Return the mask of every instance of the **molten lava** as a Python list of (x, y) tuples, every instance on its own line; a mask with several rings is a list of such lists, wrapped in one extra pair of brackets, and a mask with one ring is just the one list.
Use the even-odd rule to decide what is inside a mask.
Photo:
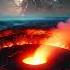
[(34, 65), (44, 64), (47, 63), (48, 58), (50, 54), (52, 51), (53, 47), (46, 45), (48, 46), (40, 46), (36, 51), (33, 56), (27, 58), (21, 61), (27, 64)]
[[(29, 57), (23, 60), (24, 63), (26, 63), (26, 64), (31, 64), (31, 65), (39, 65), (39, 64), (44, 64), (44, 63), (47, 63), (50, 53), (53, 51), (52, 48), (56, 48), (51, 46), (56, 46), (56, 47), (65, 48), (66, 49), (66, 39), (65, 39), (66, 38), (65, 35), (60, 31), (59, 30), (55, 30), (51, 36), (51, 37), (48, 38), (49, 39), (45, 38), (43, 40), (41, 40), (41, 44), (40, 47), (35, 51), (34, 55), (32, 57)], [(65, 38), (64, 38), (65, 37)]]
[[(70, 24), (64, 24), (64, 22), (61, 22), (58, 24), (63, 26), (59, 28), (57, 28), (54, 30), (53, 31), (53, 32), (49, 38), (46, 38), (46, 35), (45, 38), (42, 39), (40, 43), (41, 44), (39, 48), (37, 49), (32, 57), (29, 57), (23, 60), (24, 63), (33, 65), (37, 65), (47, 63), (49, 56), (51, 52), (52, 50), (53, 52), (52, 47), (51, 47), (49, 46), (54, 46), (62, 48), (67, 49), (69, 49), (69, 45), (67, 44), (70, 44), (70, 40), (69, 35), (70, 37), (70, 30), (69, 32), (70, 28), (70, 26), (69, 28)], [(53, 47), (53, 49), (54, 48), (56, 47)], [(69, 23), (70, 23), (70, 22), (69, 21)]]
[[(58, 47), (63, 48), (65, 48), (65, 44), (66, 45), (64, 40), (62, 39), (64, 39), (59, 32), (54, 32), (56, 33), (52, 33), (54, 34), (49, 38), (42, 41), (42, 43), (38, 49), (37, 49), (32, 57), (29, 57), (23, 60), (24, 63), (35, 65), (47, 63), (48, 59), (49, 56), (52, 50), (52, 47), (50, 47), (50, 46), (54, 46)], [(49, 46), (47, 45), (51, 45)], [(55, 47), (53, 47), (54, 49)]]
[(50, 30), (36, 29), (20, 29), (14, 30), (16, 29), (9, 29), (1, 31), (0, 32), (0, 49), (1, 47), (4, 48), (11, 47), (15, 45), (19, 45), (32, 44), (40, 44), (40, 42), (43, 38), (47, 37), (46, 38), (52, 33), (52, 30), (48, 31)]
[(69, 38), (70, 34), (70, 20), (66, 21), (68, 22), (62, 22), (58, 23), (57, 28), (52, 29), (52, 27), (50, 30), (44, 29), (46, 30), (42, 29), (18, 29), (16, 30), (12, 29), (0, 31), (0, 48), (2, 48), (11, 47), (15, 45), (22, 45), (22, 46), (26, 44), (39, 44), (40, 45), (37, 49), (33, 55), (33, 56), (28, 57), (22, 60), (24, 63), (33, 65), (37, 65), (47, 63), (48, 59), (49, 56), (52, 50), (52, 46), (54, 46), (70, 50), (70, 45), (69, 47), (70, 43), (70, 36)]

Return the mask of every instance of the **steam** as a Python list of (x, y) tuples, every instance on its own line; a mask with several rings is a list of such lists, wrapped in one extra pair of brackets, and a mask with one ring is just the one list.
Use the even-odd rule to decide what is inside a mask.
[(66, 22), (62, 22), (62, 21), (57, 24), (57, 28), (54, 30), (52, 35), (47, 39), (46, 38), (40, 43), (42, 43), (42, 47), (43, 46), (47, 45), (54, 46), (62, 48), (69, 49), (70, 47), (69, 48), (70, 42), (70, 20), (69, 18)]
[(57, 26), (57, 28), (60, 32), (62, 35), (61, 36), (63, 37), (67, 47), (70, 48), (69, 46), (70, 44), (70, 19), (69, 19), (65, 22), (59, 22)]

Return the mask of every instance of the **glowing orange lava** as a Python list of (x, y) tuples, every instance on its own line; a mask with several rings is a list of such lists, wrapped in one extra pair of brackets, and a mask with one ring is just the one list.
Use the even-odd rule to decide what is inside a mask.
[[(70, 50), (70, 46), (69, 48), (70, 42), (70, 36), (69, 38), (70, 35), (70, 22), (68, 22), (69, 24), (64, 24), (64, 22), (60, 22), (57, 28), (52, 29), (52, 28), (49, 30), (45, 29), (47, 30), (39, 29), (29, 29), (23, 30), (25, 29), (15, 30), (11, 30), (1, 31), (0, 34), (0, 38), (4, 38), (7, 37), (7, 39), (0, 40), (1, 44), (0, 42), (0, 47), (4, 46), (2, 47), (6, 48), (7, 47), (12, 47), (14, 45), (18, 45), (33, 44), (39, 44), (40, 45), (37, 49), (33, 55), (34, 56), (30, 56), (22, 60), (22, 62), (27, 63), (25, 64), (37, 65), (47, 63), (49, 57), (51, 52), (52, 52), (52, 49), (56, 47), (54, 46), (58, 47)], [(52, 47), (53, 46), (55, 47)]]
[[(52, 46), (54, 46), (66, 49), (68, 49), (68, 46), (67, 45), (70, 40), (69, 38), (68, 38), (70, 34), (68, 33), (66, 29), (61, 29), (63, 30), (57, 29), (55, 29), (49, 38), (46, 38), (46, 35), (44, 39), (42, 39), (40, 44), (41, 44), (39, 48), (37, 49), (32, 57), (29, 57), (23, 60), (24, 63), (33, 65), (37, 65), (47, 63), (49, 55), (50, 55), (51, 51), (52, 51)], [(51, 46), (51, 47), (50, 48), (50, 46)], [(53, 47), (54, 48), (56, 47)]]
[(43, 46), (43, 45), (39, 47), (34, 54), (34, 55), (23, 60), (21, 61), (27, 64), (34, 65), (38, 65), (47, 63), (48, 59), (49, 56), (52, 51), (53, 48), (50, 46)]

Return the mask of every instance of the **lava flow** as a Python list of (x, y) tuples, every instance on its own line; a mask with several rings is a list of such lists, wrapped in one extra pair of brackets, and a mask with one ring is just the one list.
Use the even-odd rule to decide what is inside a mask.
[(63, 48), (69, 50), (70, 50), (70, 45), (69, 47), (70, 43), (70, 36), (69, 38), (70, 34), (70, 19), (65, 22), (59, 22), (57, 25), (57, 27), (52, 29), (52, 28), (48, 30), (49, 29), (11, 29), (3, 31), (0, 31), (0, 49), (3, 48), (11, 47), (15, 45), (22, 45), (22, 46), (26, 44), (39, 44), (39, 46), (34, 53), (33, 56), (26, 57), (26, 58), (22, 60), (22, 62), (27, 64), (36, 65), (47, 63), (49, 57), (51, 52), (53, 51), (53, 48), (58, 47)]
[(40, 44), (40, 40), (44, 39), (46, 36), (46, 38), (49, 37), (52, 32), (52, 30), (48, 30), (38, 29), (26, 29), (22, 28), (24, 29), (9, 29), (1, 31), (0, 32), (0, 48), (4, 48), (11, 47), (15, 45), (22, 45), (22, 46), (26, 44)]
[[(66, 23), (62, 22), (58, 23), (57, 27), (53, 32), (49, 38), (46, 38), (46, 36), (43, 40), (42, 38), (39, 48), (37, 48), (37, 49), (33, 55), (34, 56), (28, 57), (26, 58), (21, 61), (27, 64), (33, 65), (37, 65), (47, 63), (50, 53), (54, 50), (52, 48), (58, 47), (62, 48), (67, 49), (69, 50), (70, 38), (69, 39), (70, 33), (69, 29), (70, 31), (70, 26), (69, 28), (70, 24), (70, 20), (69, 19)], [(55, 47), (52, 47), (53, 46)]]
[(23, 60), (23, 62), (31, 65), (36, 65), (43, 64), (47, 62), (48, 56), (50, 56), (50, 53), (53, 51), (51, 50), (55, 48), (52, 47), (47, 45), (47, 47), (45, 46), (40, 46), (36, 51), (33, 56), (27, 58)]

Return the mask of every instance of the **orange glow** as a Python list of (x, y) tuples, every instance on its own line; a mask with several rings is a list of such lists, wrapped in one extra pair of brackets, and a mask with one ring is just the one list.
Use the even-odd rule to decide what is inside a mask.
[(46, 34), (46, 30), (38, 29), (27, 29), (26, 31), (28, 35), (39, 35)]
[[(62, 22), (61, 22), (57, 24), (57, 28), (53, 28), (55, 29), (51, 28), (50, 30), (45, 29), (47, 30), (39, 29), (29, 29), (23, 30), (25, 29), (17, 30), (11, 30), (1, 31), (0, 33), (0, 37), (5, 38), (3, 37), (9, 36), (10, 36), (10, 38), (8, 37), (9, 39), (2, 40), (1, 44), (0, 42), (0, 47), (2, 47), (2, 46), (6, 48), (7, 47), (12, 47), (14, 44), (17, 45), (32, 44), (38, 44), (39, 46), (35, 52), (34, 52), (33, 56), (30, 56), (22, 60), (22, 62), (27, 63), (25, 64), (37, 65), (47, 63), (49, 57), (51, 52), (53, 51), (51, 50), (55, 47), (59, 47), (62, 48), (70, 50), (70, 45), (69, 47), (70, 43), (70, 21), (69, 19), (66, 23)], [(53, 47), (51, 46), (55, 46)]]
[(21, 61), (27, 64), (33, 65), (37, 65), (47, 63), (48, 59), (49, 56), (53, 48), (49, 46), (40, 46), (36, 51), (33, 56), (27, 58)]
[(69, 40), (70, 33), (68, 32), (66, 31), (68, 30), (64, 30), (56, 29), (57, 30), (53, 31), (53, 33), (48, 39), (46, 38), (42, 40), (41, 41), (42, 45), (47, 45), (54, 46), (66, 49), (69, 49), (70, 38)]
[[(58, 29), (57, 29), (53, 31), (53, 35), (52, 33), (51, 36), (48, 38), (45, 37), (45, 38), (41, 40), (41, 44), (39, 48), (37, 49), (32, 57), (29, 57), (23, 60), (24, 63), (33, 65), (37, 65), (47, 63), (49, 56), (51, 53), (52, 50), (53, 52), (52, 48), (52, 46), (60, 47), (61, 48), (68, 49), (67, 44), (68, 44), (68, 40), (67, 35), (69, 34), (65, 34), (65, 31), (62, 31)], [(50, 46), (51, 46), (51, 47), (50, 48)], [(56, 47), (53, 47), (54, 48)]]
[(42, 42), (41, 41), (42, 45), (46, 45), (55, 46), (62, 48), (66, 48), (66, 44), (65, 37), (66, 37), (63, 33), (58, 30), (55, 30), (53, 34), (51, 35), (52, 36), (47, 39), (45, 38)]
[[(59, 48), (69, 49), (70, 40), (69, 35), (70, 37), (70, 30), (69, 32), (70, 28), (70, 24), (68, 25), (69, 24), (65, 24), (62, 22), (59, 23), (59, 28), (47, 30), (46, 28), (46, 30), (40, 29), (30, 29), (22, 30), (24, 29), (20, 30), (16, 30), (18, 31), (12, 30), (7, 30), (4, 32), (5, 31), (1, 32), (0, 33), (0, 37), (9, 36), (11, 36), (11, 38), (8, 38), (11, 40), (4, 40), (3, 44), (0, 45), (6, 48), (7, 47), (12, 47), (14, 44), (17, 45), (32, 44), (39, 44), (40, 45), (38, 49), (37, 47), (37, 49), (33, 55), (34, 56), (30, 56), (22, 60), (22, 62), (27, 63), (25, 64), (37, 65), (47, 63), (49, 56), (52, 50), (52, 46), (61, 47)], [(12, 42), (12, 39), (12, 38), (14, 39), (13, 40)], [(14, 33), (14, 37), (13, 35)]]
[[(0, 47), (6, 48), (4, 47), (8, 48), (6, 47), (11, 47), (15, 45), (13, 44), (17, 45), (21, 45), (30, 44), (42, 44), (39, 42), (45, 38), (47, 38), (52, 34), (53, 30), (54, 29), (18, 29), (20, 30), (16, 29), (18, 30), (11, 29), (7, 29), (7, 30), (0, 31), (0, 38), (4, 38), (6, 37), (10, 38), (5, 40), (3, 39), (3, 43), (0, 43)], [(9, 45), (9, 43), (10, 43), (10, 44)]]

